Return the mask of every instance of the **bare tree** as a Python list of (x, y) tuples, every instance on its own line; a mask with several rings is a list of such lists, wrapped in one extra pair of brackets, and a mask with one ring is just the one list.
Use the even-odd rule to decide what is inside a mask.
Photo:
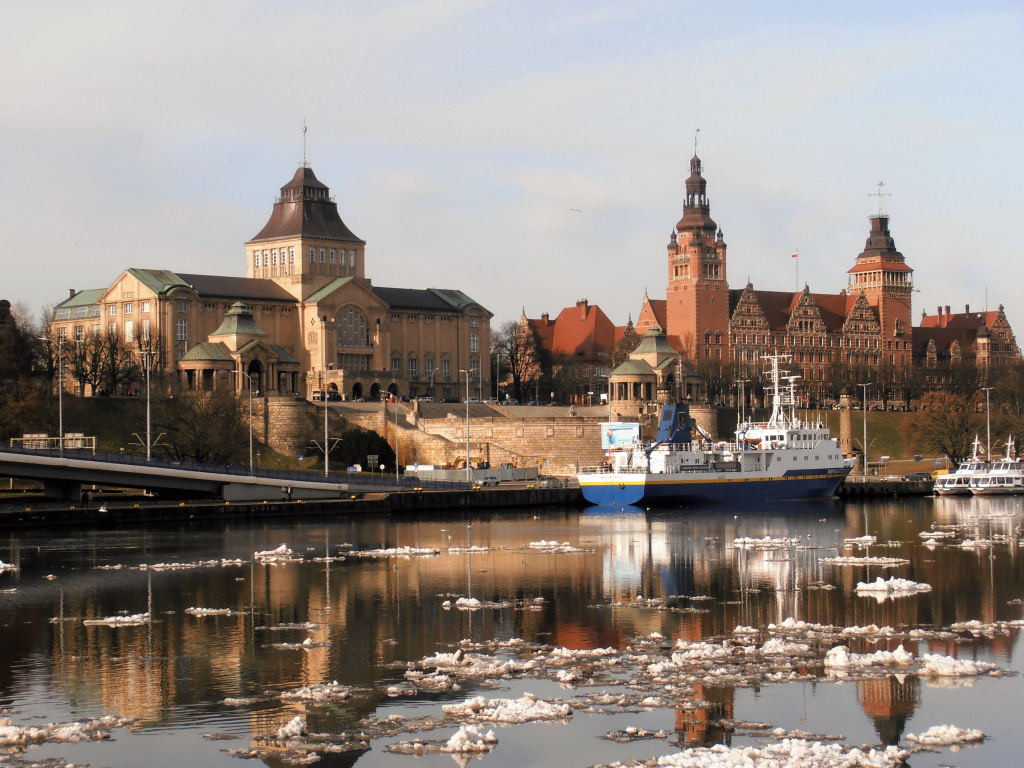
[(136, 371), (136, 363), (130, 347), (117, 332), (107, 332), (101, 336), (102, 356), (101, 376), (100, 381), (109, 394), (118, 394), (124, 385), (131, 381)]
[(105, 349), (102, 337), (95, 333), (89, 333), (67, 346), (68, 368), (71, 377), (79, 383), (81, 394), (85, 394), (87, 385), (91, 387), (92, 393), (95, 394), (100, 382), (104, 369), (103, 357)]
[(195, 391), (159, 401), (155, 421), (166, 434), (163, 444), (164, 450), (176, 459), (223, 464), (240, 463), (248, 454), (247, 430), (239, 399), (233, 393), (225, 391)]
[(946, 392), (937, 391), (926, 394), (922, 399), (923, 410), (912, 419), (911, 424), (924, 446), (942, 453), (955, 465), (970, 455), (973, 441), (976, 435), (985, 427), (978, 413), (978, 396), (957, 395)]
[(492, 351), (504, 359), (515, 396), (519, 400), (524, 400), (524, 385), (539, 378), (541, 369), (538, 353), (538, 346), (534, 333), (527, 323), (520, 321), (507, 321), (500, 326), (492, 342)]

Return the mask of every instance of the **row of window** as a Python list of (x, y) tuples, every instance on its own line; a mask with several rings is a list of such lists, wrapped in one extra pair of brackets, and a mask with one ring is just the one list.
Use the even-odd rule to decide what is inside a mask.
[[(348, 267), (355, 268), (356, 263), (356, 250), (341, 249), (309, 246), (309, 264), (316, 264), (345, 265), (347, 255)], [(252, 254), (253, 265), (254, 269), (295, 263), (295, 246), (285, 248), (253, 249)]]

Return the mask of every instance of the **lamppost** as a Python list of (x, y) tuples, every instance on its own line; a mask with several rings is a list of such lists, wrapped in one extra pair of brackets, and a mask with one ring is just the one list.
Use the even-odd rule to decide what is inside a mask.
[(857, 384), (863, 388), (863, 397), (862, 401), (863, 413), (863, 460), (864, 464), (863, 469), (863, 474), (865, 478), (868, 473), (868, 454), (867, 431), (867, 417), (866, 394), (867, 388), (872, 383), (861, 383)]
[[(148, 463), (151, 458), (151, 410), (150, 387), (150, 380), (151, 358), (153, 354), (152, 350), (144, 350), (141, 353), (145, 362), (146, 384), (146, 459)], [(251, 429), (251, 404), (250, 406), (250, 431)], [(250, 452), (251, 450), (251, 439), (250, 441)]]
[(327, 330), (326, 330), (328, 318), (326, 314), (321, 317), (322, 325), (323, 368), (323, 381), (322, 402), (324, 410), (324, 475), (325, 479), (329, 478), (329, 432), (327, 390)]
[[(396, 416), (395, 425), (395, 439), (396, 443), (395, 447), (396, 465), (395, 479), (396, 481), (396, 487), (400, 485), (399, 476), (399, 435), (398, 431), (399, 427), (399, 406), (396, 401), (395, 416)], [(385, 401), (385, 417), (386, 415), (387, 404)]]
[(994, 388), (990, 386), (981, 388), (986, 392), (986, 429), (987, 433), (986, 450), (986, 461), (991, 461), (990, 409), (990, 391)]
[[(246, 373), (241, 370), (236, 370), (231, 373), (240, 376), (245, 375), (247, 380), (249, 398), (249, 445), (250, 475), (254, 474), (253, 427), (253, 380), (258, 379), (258, 375), (254, 373)], [(149, 415), (148, 409), (149, 401), (148, 372), (148, 361), (147, 363), (147, 460), (149, 453), (149, 423), (148, 419)], [(239, 387), (241, 387), (241, 380), (239, 377), (238, 382)]]
[[(58, 390), (59, 412), (59, 455), (63, 456), (64, 445), (63, 418), (63, 406), (62, 402), (63, 386), (63, 361), (62, 357), (63, 347), (63, 340), (59, 336), (56, 340), (56, 344), (58, 348)], [(52, 343), (54, 340), (50, 337), (40, 337), (41, 340)]]
[(470, 370), (460, 370), (460, 373), (466, 373), (466, 456), (467, 482), (472, 482), (472, 476), (470, 458), (470, 406), (469, 408), (470, 392), (469, 386), (470, 380)]
[(738, 415), (737, 430), (738, 432), (745, 420), (745, 384), (751, 380), (736, 380), (736, 383), (739, 387), (739, 394), (740, 400), (738, 410)]

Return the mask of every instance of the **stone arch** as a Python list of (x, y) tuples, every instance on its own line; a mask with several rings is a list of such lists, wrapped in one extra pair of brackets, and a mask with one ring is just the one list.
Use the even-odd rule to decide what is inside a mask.
[(359, 382), (355, 382), (352, 387), (351, 394), (353, 400), (360, 400), (363, 396), (363, 385)]
[(397, 383), (394, 382), (389, 385), (387, 390), (390, 395), (397, 397), (398, 395), (398, 388)]
[[(253, 358), (248, 364), (246, 368), (246, 372), (249, 382), (255, 384), (255, 393), (260, 393), (263, 389), (263, 380), (264, 370), (262, 362), (258, 359)], [(252, 381), (255, 376), (255, 382)]]
[(380, 398), (381, 389), (379, 383), (376, 382), (371, 385), (369, 393), (371, 398), (376, 399)]

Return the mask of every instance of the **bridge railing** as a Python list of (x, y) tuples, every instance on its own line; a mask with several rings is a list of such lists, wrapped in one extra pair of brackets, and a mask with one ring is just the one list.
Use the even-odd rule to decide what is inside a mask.
[(331, 473), (325, 477), (324, 472), (259, 468), (236, 465), (229, 465), (154, 457), (148, 459), (143, 455), (134, 453), (99, 451), (92, 447), (70, 448), (67, 442), (62, 453), (59, 447), (59, 438), (51, 438), (45, 442), (30, 442), (41, 438), (13, 438), (8, 446), (0, 445), (0, 453), (4, 452), (21, 455), (40, 456), (131, 466), (178, 470), (243, 477), (256, 477), (281, 481), (283, 486), (295, 481), (348, 485), (350, 489), (383, 490), (422, 488), (427, 489), (462, 489), (471, 487), (468, 482), (434, 481), (420, 480), (414, 477), (401, 477), (396, 484), (393, 478), (377, 476), (366, 473)]

